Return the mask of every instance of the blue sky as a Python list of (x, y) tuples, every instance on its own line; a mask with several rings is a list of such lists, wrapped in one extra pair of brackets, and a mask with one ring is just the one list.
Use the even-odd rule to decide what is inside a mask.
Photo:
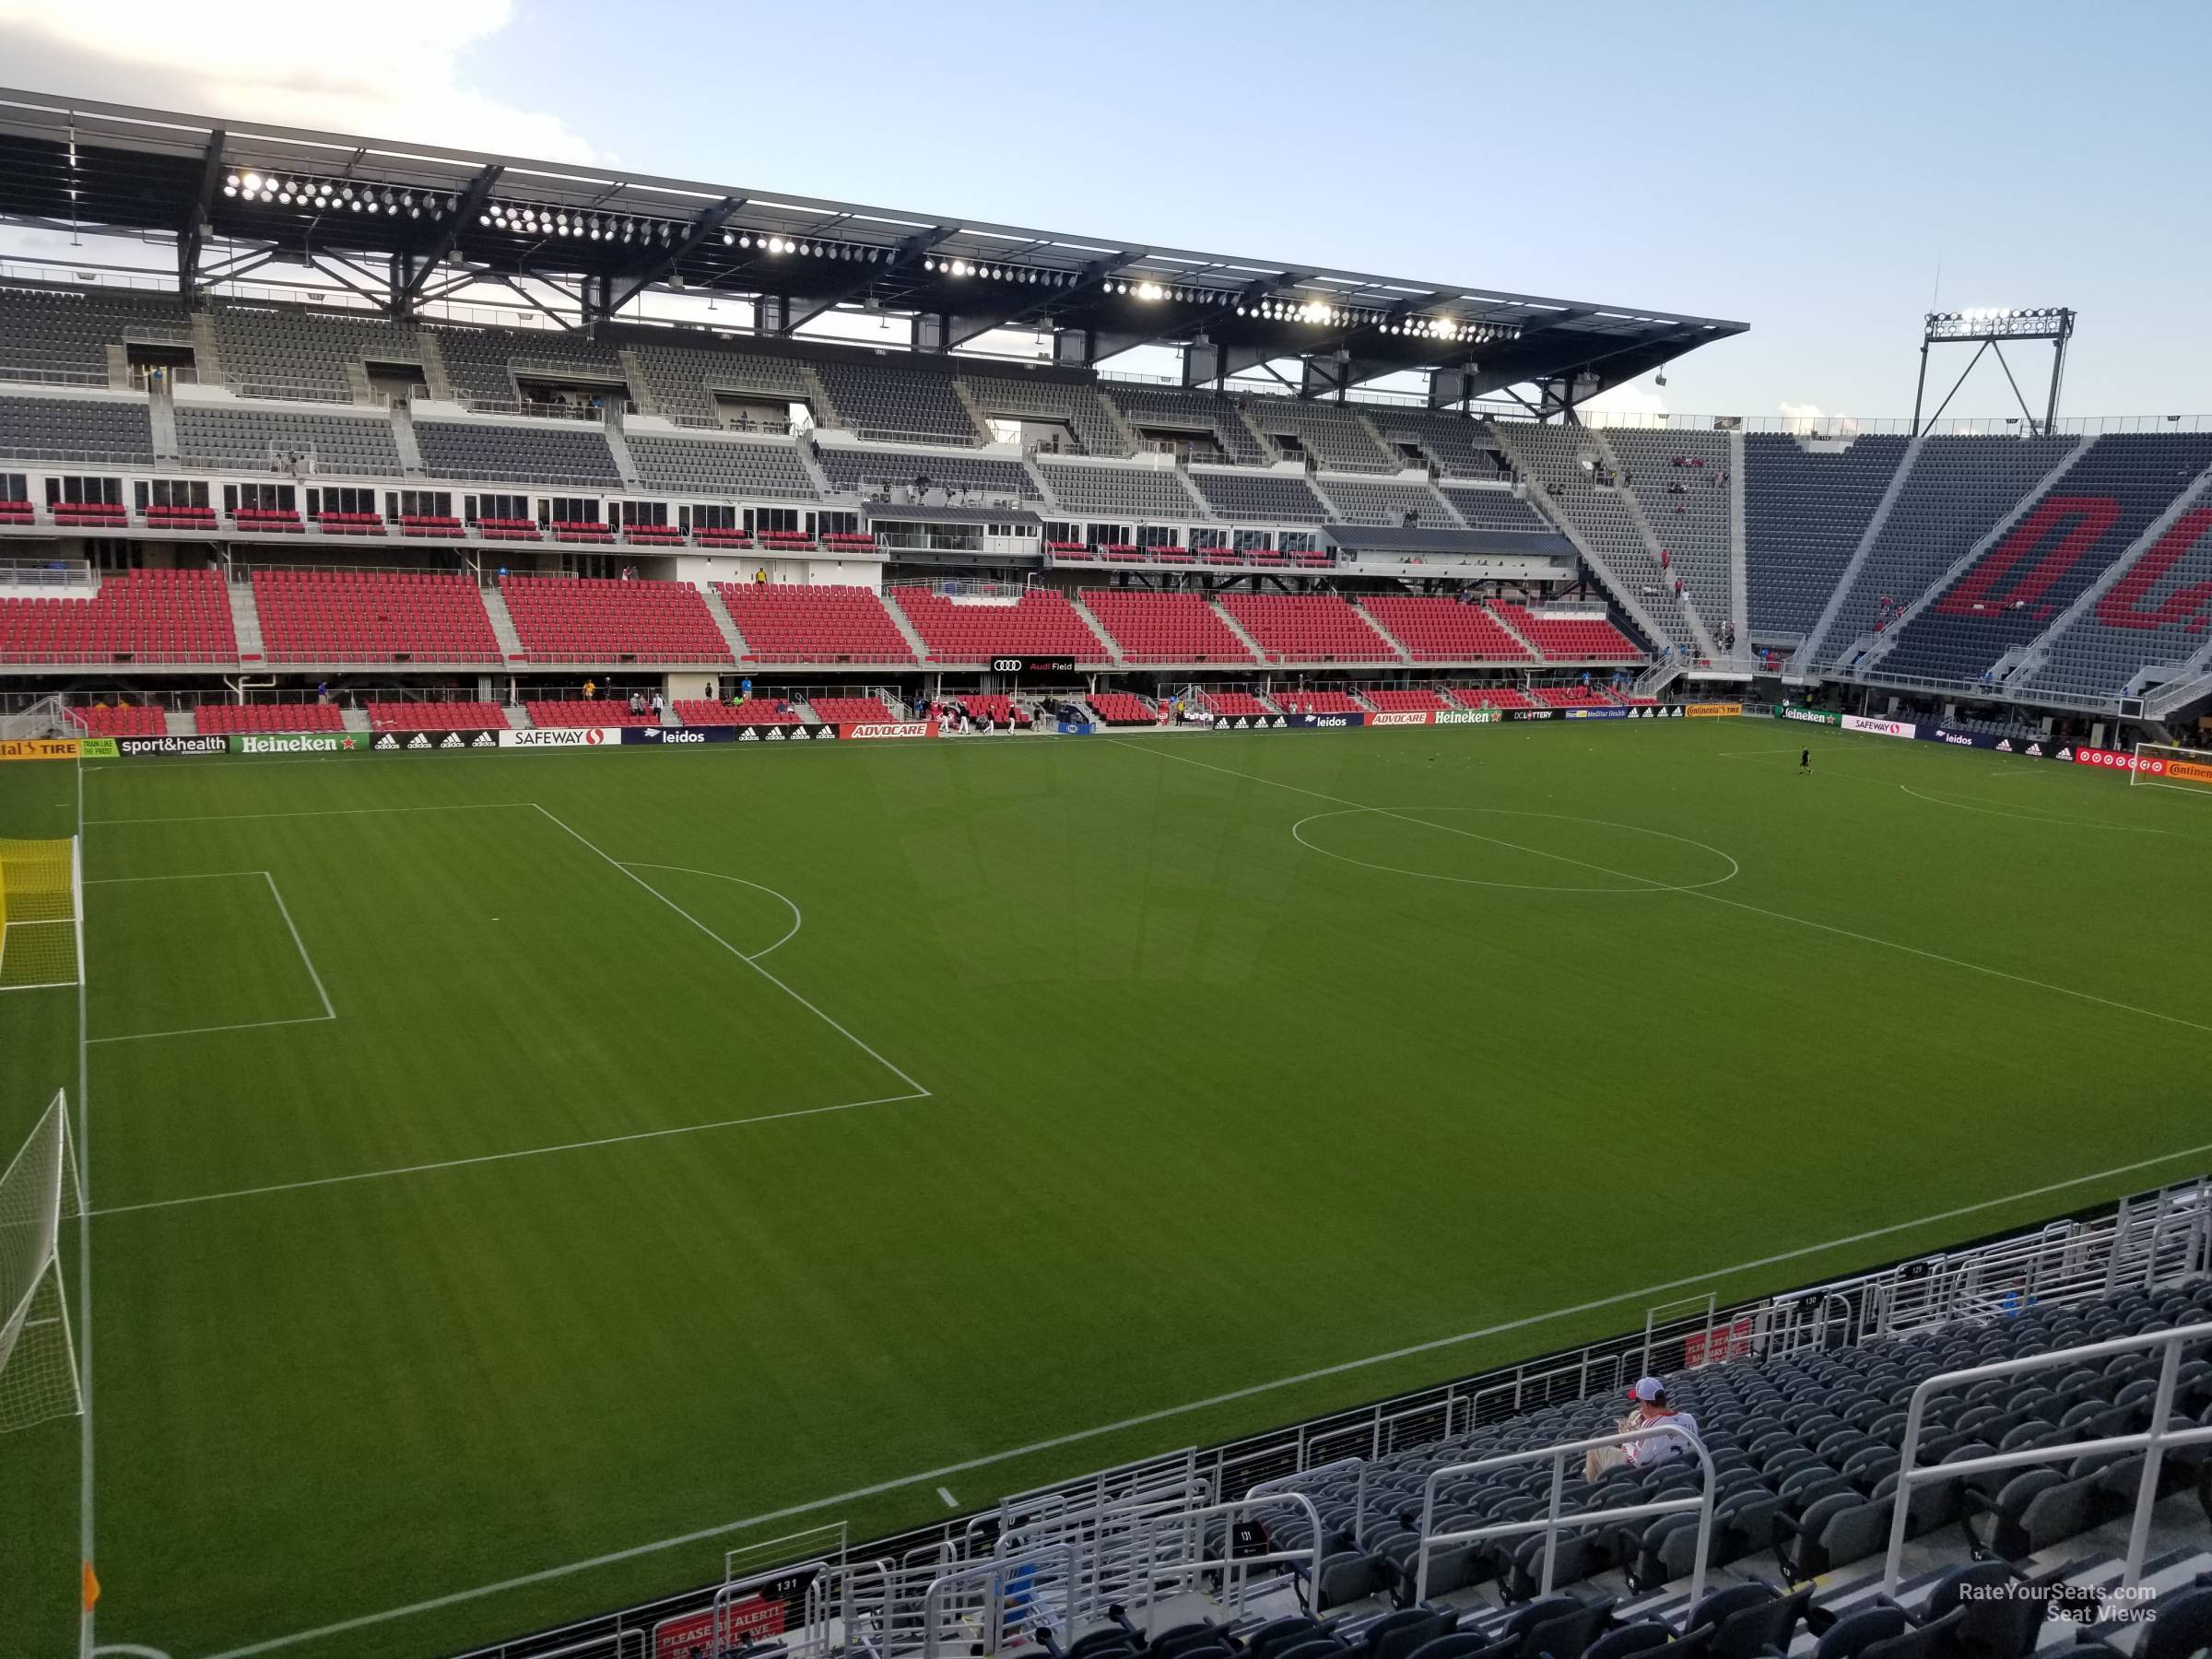
[[(2074, 415), (2212, 411), (2212, 351), (2201, 297), (2212, 254), (2212, 134), (2200, 82), (2212, 38), (2206, 4), (1748, 6), (1401, 4), (1234, 6), (1136, 0), (1053, 8), (855, 0), (815, 13), (787, 5), (582, 4), (582, 0), (390, 0), (388, 48), (362, 48), (363, 17), (349, 10), (328, 30), (274, 1), (255, 61), (234, 61), (254, 23), (208, 31), (229, 55), (179, 73), (176, 42), (144, 48), (151, 0), (0, 0), (0, 53), (18, 84), (361, 130), (536, 151), (558, 146), (641, 170), (1085, 233), (1746, 320), (1752, 333), (1682, 361), (1661, 397), (1674, 411), (1774, 415), (1784, 403), (1866, 417), (1909, 413), (1920, 315), (1931, 306), (2073, 304), (2082, 316), (2064, 405)], [(1986, 364), (1953, 412), (1998, 414), (2010, 400)], [(2028, 347), (2017, 361), (2041, 376), (2048, 348)]]

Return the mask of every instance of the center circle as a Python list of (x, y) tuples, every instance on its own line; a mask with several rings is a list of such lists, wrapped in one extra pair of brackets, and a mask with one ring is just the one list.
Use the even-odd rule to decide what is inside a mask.
[[(1679, 835), (1627, 823), (1566, 815), (1464, 806), (1392, 807), (1360, 806), (1311, 815), (1291, 826), (1293, 838), (1311, 851), (1362, 868), (1423, 879), (1524, 891), (1620, 895), (1696, 891), (1731, 880), (1741, 872), (1737, 861), (1717, 848)], [(1399, 834), (1445, 846), (1456, 842), (1463, 856), (1488, 851), (1504, 853), (1533, 865), (1557, 869), (1558, 881), (1521, 881), (1489, 878), (1364, 857), (1323, 843), (1327, 832), (1308, 835), (1308, 827), (1344, 818), (1394, 826)], [(1666, 879), (1630, 867), (1630, 860), (1609, 856), (1604, 841), (1618, 836), (1641, 837), (1706, 855), (1689, 862), (1706, 870), (1717, 860), (1726, 869), (1700, 879)], [(1575, 828), (1549, 833), (1555, 845), (1532, 844), (1538, 838), (1524, 829), (1517, 839), (1506, 826), (1480, 828), (1425, 821), (1450, 816), (1521, 820)], [(1669, 849), (1666, 862), (1680, 864), (1688, 855)], [(1685, 877), (1699, 871), (1695, 868), (1669, 872)]]

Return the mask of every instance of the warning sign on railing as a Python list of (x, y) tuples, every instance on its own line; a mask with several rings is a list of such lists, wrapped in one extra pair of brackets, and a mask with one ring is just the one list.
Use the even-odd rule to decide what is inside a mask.
[(1753, 1320), (1745, 1315), (1729, 1324), (1713, 1326), (1708, 1331), (1689, 1334), (1684, 1341), (1684, 1361), (1687, 1370), (1747, 1357), (1750, 1351), (1753, 1331)]

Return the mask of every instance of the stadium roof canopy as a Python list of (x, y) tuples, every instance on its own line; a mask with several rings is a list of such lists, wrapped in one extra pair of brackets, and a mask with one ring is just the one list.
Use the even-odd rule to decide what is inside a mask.
[(485, 283), (528, 276), (567, 295), (582, 324), (616, 316), (652, 289), (753, 300), (759, 332), (784, 336), (840, 307), (912, 317), (917, 348), (952, 350), (1002, 326), (1053, 333), (1059, 361), (1086, 364), (1146, 343), (1184, 347), (1186, 382), (1206, 383), (1267, 362), (1299, 359), (1309, 395), (1406, 371), (1431, 371), (1431, 403), (1453, 403), (1530, 383), (1553, 408), (1650, 371), (1702, 344), (1745, 330), (1738, 323), (1018, 227), (571, 164), (208, 118), (0, 88), (0, 224), (174, 239), (181, 288), (212, 288), (278, 261), (310, 263), (367, 300), (401, 312)]

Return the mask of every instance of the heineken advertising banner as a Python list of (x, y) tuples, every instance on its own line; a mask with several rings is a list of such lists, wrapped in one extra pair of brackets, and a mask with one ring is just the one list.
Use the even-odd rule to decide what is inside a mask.
[(1777, 704), (1771, 711), (1774, 719), (1835, 726), (1841, 724), (1841, 716), (1837, 712), (1817, 710), (1786, 704)]
[(227, 744), (231, 754), (253, 756), (287, 756), (317, 753), (367, 753), (372, 739), (366, 734), (327, 731), (283, 734), (230, 734)]

